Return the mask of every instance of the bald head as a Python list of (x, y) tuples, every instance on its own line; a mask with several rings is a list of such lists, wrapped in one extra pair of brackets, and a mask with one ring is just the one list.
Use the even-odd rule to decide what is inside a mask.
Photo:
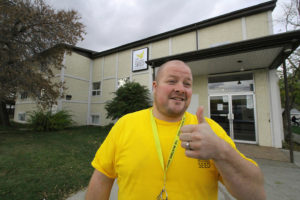
[(188, 107), (190, 103), (192, 94), (192, 89), (193, 79), (191, 71), (188, 65), (183, 62), (179, 60), (173, 60), (167, 62), (160, 67), (157, 74), (156, 79), (153, 83), (153, 98), (154, 96), (153, 110), (154, 116), (162, 120), (169, 121), (179, 121)]
[(187, 64), (180, 60), (170, 60), (172, 61), (168, 61), (161, 65), (158, 69), (157, 74), (155, 78), (155, 81), (158, 82), (159, 82), (159, 78), (160, 79), (162, 74), (163, 74), (164, 69), (168, 66), (180, 66), (189, 68), (190, 71), (190, 67)]

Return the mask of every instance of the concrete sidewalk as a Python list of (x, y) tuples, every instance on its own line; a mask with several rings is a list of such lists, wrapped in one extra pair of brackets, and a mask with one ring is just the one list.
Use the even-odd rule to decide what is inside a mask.
[[(237, 148), (244, 154), (248, 157), (254, 159), (259, 165), (264, 175), (265, 181), (265, 188), (268, 200), (294, 200), (299, 199), (300, 195), (299, 184), (300, 186), (300, 152), (294, 152), (294, 157), (295, 163), (289, 163), (289, 151), (270, 147), (262, 147), (254, 145), (241, 144), (237, 144)], [(219, 189), (219, 200), (229, 200), (233, 199), (222, 184), (220, 184)], [(66, 199), (69, 200), (84, 200), (85, 190), (79, 192)], [(117, 184), (114, 184), (111, 195), (111, 200), (117, 200), (117, 190), (118, 192)]]

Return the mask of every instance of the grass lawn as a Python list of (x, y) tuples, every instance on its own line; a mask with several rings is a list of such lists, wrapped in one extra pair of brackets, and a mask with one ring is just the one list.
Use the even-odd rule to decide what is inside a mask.
[(101, 127), (77, 127), (57, 132), (37, 132), (22, 130), (0, 128), (0, 200), (47, 200), (54, 199), (52, 200), (64, 199), (70, 194), (79, 190), (87, 186), (93, 170), (90, 164), (97, 150), (109, 130)]
[(297, 134), (300, 135), (300, 127), (298, 126), (292, 126), (291, 128), (292, 132)]

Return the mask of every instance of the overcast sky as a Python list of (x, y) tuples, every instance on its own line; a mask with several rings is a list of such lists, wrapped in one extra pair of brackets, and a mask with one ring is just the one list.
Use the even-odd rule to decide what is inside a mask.
[[(50, 6), (56, 9), (61, 9), (68, 10), (73, 9), (77, 11), (82, 18), (82, 22), (86, 27), (85, 29), (87, 33), (84, 40), (76, 45), (77, 46), (96, 51), (101, 51), (123, 45), (141, 39), (178, 28), (184, 26), (244, 8), (262, 3), (269, 0), (46, 0)], [(280, 13), (280, 5), (288, 0), (277, 0), (277, 6), (273, 12), (273, 18), (277, 17)]]

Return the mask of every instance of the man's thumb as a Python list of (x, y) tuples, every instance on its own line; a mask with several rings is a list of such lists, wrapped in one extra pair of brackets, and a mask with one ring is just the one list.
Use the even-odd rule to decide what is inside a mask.
[(199, 124), (204, 122), (205, 121), (204, 117), (204, 113), (203, 115), (204, 111), (204, 107), (203, 106), (199, 106), (197, 110), (196, 114), (198, 121)]

